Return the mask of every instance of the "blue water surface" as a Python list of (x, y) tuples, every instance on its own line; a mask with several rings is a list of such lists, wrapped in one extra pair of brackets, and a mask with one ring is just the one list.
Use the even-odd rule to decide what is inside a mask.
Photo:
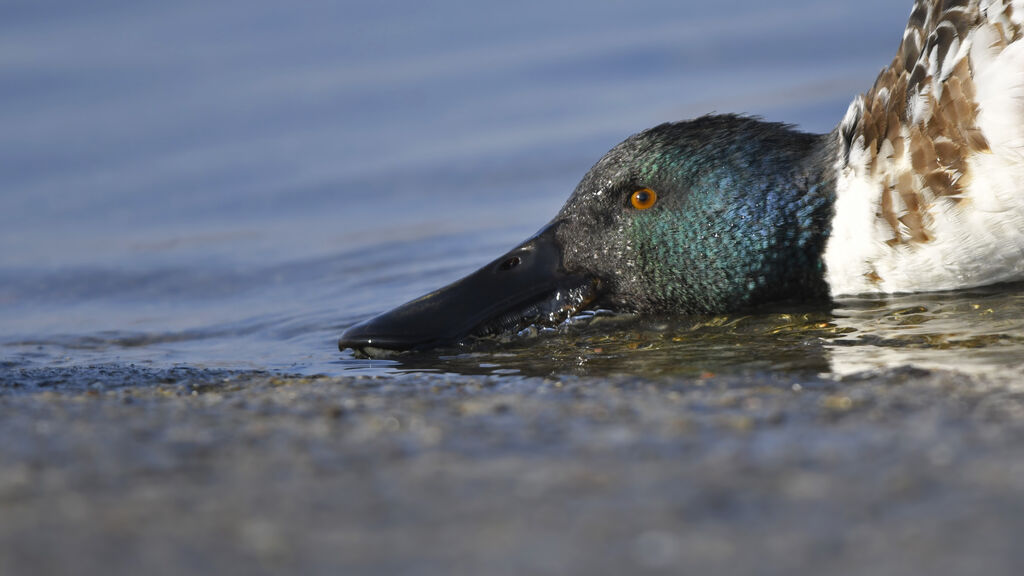
[(6, 1), (0, 7), (0, 358), (10, 366), (71, 366), (110, 362), (240, 368), (335, 374), (364, 366), (336, 350), (336, 338), (345, 327), (462, 276), (547, 223), (591, 164), (619, 140), (648, 126), (717, 111), (752, 113), (821, 133), (834, 128), (854, 94), (865, 90), (896, 50), (910, 2), (817, 0), (690, 2), (660, 0), (637, 3), (583, 0), (488, 3), (446, 0), (431, 3), (237, 0), (218, 2)]

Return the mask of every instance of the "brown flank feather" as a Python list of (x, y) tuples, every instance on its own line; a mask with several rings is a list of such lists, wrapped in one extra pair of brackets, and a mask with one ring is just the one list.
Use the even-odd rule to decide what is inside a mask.
[[(928, 206), (936, 201), (962, 203), (970, 177), (967, 159), (972, 155), (989, 151), (989, 145), (977, 124), (978, 107), (970, 58), (959, 53), (970, 31), (981, 25), (990, 25), (997, 31), (997, 51), (1021, 36), (1023, 30), (1009, 19), (1013, 9), (1003, 0), (992, 3), (983, 15), (977, 3), (964, 0), (917, 0), (897, 55), (889, 66), (881, 72), (872, 88), (862, 97), (863, 109), (851, 120), (856, 126), (840, 126), (846, 152), (844, 156), (849, 162), (849, 148), (860, 139), (867, 154), (867, 169), (880, 178), (882, 187), (878, 216), (892, 229), (891, 245), (921, 243), (930, 241)], [(949, 59), (958, 57), (952, 66)], [(935, 67), (929, 62), (934, 55)]]

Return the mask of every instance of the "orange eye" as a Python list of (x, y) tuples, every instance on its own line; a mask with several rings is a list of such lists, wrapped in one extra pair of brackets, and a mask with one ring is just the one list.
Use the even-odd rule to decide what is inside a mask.
[(657, 193), (649, 188), (644, 188), (634, 192), (631, 197), (631, 203), (633, 207), (639, 210), (645, 210), (651, 208), (657, 202)]

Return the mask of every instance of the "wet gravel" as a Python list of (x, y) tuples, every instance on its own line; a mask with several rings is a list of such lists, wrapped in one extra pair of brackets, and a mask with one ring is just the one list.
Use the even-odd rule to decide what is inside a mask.
[(1024, 532), (1024, 388), (949, 372), (903, 368), (836, 379), (765, 374), (663, 378), (537, 378), (425, 375), (403, 377), (305, 378), (192, 369), (154, 370), (129, 366), (38, 369), (0, 366), (0, 573), (5, 574), (278, 574), (697, 574), (1020, 574), (1024, 564), (1019, 535)]

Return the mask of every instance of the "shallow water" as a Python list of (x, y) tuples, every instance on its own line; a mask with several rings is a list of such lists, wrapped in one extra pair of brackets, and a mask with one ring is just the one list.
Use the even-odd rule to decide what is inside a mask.
[(1017, 374), (1022, 364), (1021, 288), (839, 302), (834, 310), (777, 310), (719, 318), (629, 319), (598, 316), (548, 333), (438, 352), (367, 361), (334, 346), (343, 328), (462, 276), (527, 236), (549, 220), (593, 161), (624, 136), (657, 123), (715, 111), (749, 112), (821, 132), (834, 126), (853, 94), (867, 87), (895, 48), (909, 7), (879, 0), (866, 3), (793, 1), (770, 4), (748, 0), (714, 4), (533, 2), (498, 7), (451, 1), (430, 4), (308, 2), (299, 7), (267, 2), (179, 2), (153, 8), (113, 1), (91, 3), (87, 11), (74, 4), (7, 3), (0, 11), (0, 175), (0, 352), (7, 367), (125, 364), (266, 370), (292, 373), (402, 375), (429, 372), (555, 375), (696, 375), (739, 371), (836, 374), (902, 364), (950, 367), (981, 374)]
[(343, 364), (374, 373), (451, 372), (465, 374), (522, 374), (532, 376), (619, 376), (640, 375), (650, 378), (673, 376), (689, 377), (779, 372), (797, 376), (841, 376), (898, 366), (957, 371), (979, 376), (1014, 379), (1024, 375), (1024, 292), (1020, 284), (954, 292), (874, 298), (847, 298), (826, 309), (805, 309), (789, 306), (745, 314), (672, 318), (638, 318), (624, 315), (602, 314), (581, 316), (555, 329), (531, 330), (500, 340), (477, 340), (448, 350), (399, 354), (390, 359), (345, 358)]

